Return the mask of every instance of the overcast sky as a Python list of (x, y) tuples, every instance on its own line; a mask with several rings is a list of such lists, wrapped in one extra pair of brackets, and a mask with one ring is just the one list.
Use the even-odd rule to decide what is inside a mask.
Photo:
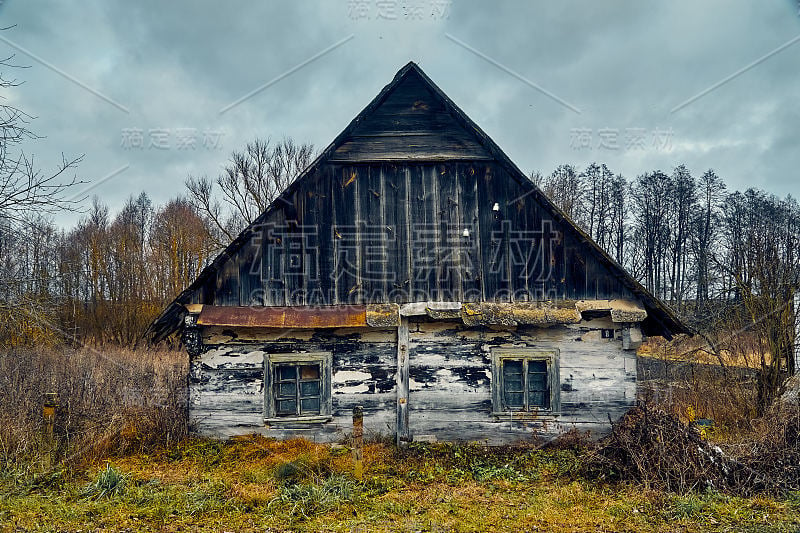
[(733, 188), (759, 187), (780, 195), (800, 196), (798, 133), (800, 129), (800, 20), (798, 0), (619, 2), (608, 1), (496, 2), (429, 0), (182, 2), (88, 0), (81, 2), (0, 0), (0, 23), (16, 27), (0, 33), (0, 53), (29, 68), (8, 74), (26, 82), (3, 96), (36, 117), (32, 128), (45, 138), (25, 146), (44, 169), (54, 167), (62, 155), (86, 155), (77, 172), (113, 210), (144, 189), (158, 204), (183, 192), (186, 174), (215, 176), (231, 152), (257, 137), (291, 137), (323, 149), (407, 62), (413, 60), (526, 171), (550, 172), (562, 162), (582, 167), (595, 160), (630, 178), (644, 172), (686, 164), (696, 176), (711, 167)]

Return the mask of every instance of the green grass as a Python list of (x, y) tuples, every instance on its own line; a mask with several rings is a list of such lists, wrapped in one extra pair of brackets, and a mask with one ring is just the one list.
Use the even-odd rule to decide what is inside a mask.
[(597, 484), (580, 477), (580, 457), (575, 451), (518, 449), (490, 450), (474, 446), (415, 445), (402, 454), (386, 444), (371, 444), (364, 448), (364, 479), (355, 479), (348, 452), (297, 440), (282, 442), (250, 437), (225, 444), (197, 439), (158, 453), (120, 457), (78, 470), (46, 475), (24, 470), (0, 474), (0, 530), (26, 529), (57, 530), (97, 529), (115, 530), (300, 531), (530, 531), (797, 531), (800, 526), (800, 495), (791, 493), (782, 499), (732, 497), (711, 491), (684, 495), (662, 493), (627, 484)]
[(99, 471), (95, 480), (85, 486), (83, 493), (88, 498), (100, 499), (105, 497), (110, 498), (124, 494), (127, 484), (127, 476), (108, 463), (105, 468)]

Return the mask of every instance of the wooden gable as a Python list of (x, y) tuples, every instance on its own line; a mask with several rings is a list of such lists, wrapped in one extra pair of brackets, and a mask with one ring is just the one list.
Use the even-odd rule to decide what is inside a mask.
[(476, 137), (461, 125), (446, 106), (444, 101), (436, 95), (416, 70), (409, 70), (407, 75), (399, 81), (374, 110), (355, 126), (344, 141), (338, 145), (329, 158), (329, 162), (396, 161), (492, 160), (492, 156), (481, 144)]
[(426, 302), (545, 302), (624, 299), (640, 301), (649, 314), (643, 325), (647, 333), (666, 335), (687, 331), (666, 306), (651, 295), (563, 214), (453, 102), (413, 63), (408, 64), (351, 123), (303, 174), (184, 291), (151, 327), (151, 336), (161, 338), (179, 326), (188, 303), (222, 306), (326, 306)]

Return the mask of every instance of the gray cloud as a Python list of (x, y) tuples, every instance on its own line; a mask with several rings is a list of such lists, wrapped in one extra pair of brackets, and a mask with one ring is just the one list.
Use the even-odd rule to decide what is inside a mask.
[[(713, 166), (733, 189), (756, 185), (782, 195), (799, 193), (797, 145), (800, 44), (793, 45), (673, 114), (669, 110), (800, 34), (800, 19), (796, 2), (676, 1), (656, 5), (639, 2), (442, 2), (448, 17), (430, 16), (431, 1), (396, 1), (396, 20), (377, 19), (377, 2), (369, 0), (367, 18), (355, 17), (354, 2), (112, 2), (96, 0), (75, 4), (6, 0), (0, 8), (1, 25), (17, 24), (3, 35), (129, 109), (127, 114), (19, 52), (16, 60), (32, 67), (16, 74), (27, 82), (9, 95), (10, 100), (38, 117), (33, 128), (46, 137), (27, 146), (45, 168), (55, 166), (62, 154), (87, 154), (77, 173), (84, 179), (98, 180), (126, 164), (131, 168), (93, 190), (115, 209), (130, 195), (145, 190), (159, 203), (182, 192), (186, 174), (216, 174), (230, 152), (257, 136), (290, 136), (324, 147), (409, 59), (414, 61), (509, 153), (523, 170), (550, 172), (557, 164), (601, 161), (629, 177), (657, 168), (668, 170), (683, 162), (697, 174)], [(582, 110), (575, 113), (444, 37), (448, 33)], [(351, 34), (355, 38), (221, 115), (218, 110)], [(170, 140), (167, 150), (148, 146), (150, 130), (167, 130)], [(177, 149), (177, 135), (195, 131), (195, 149)], [(136, 129), (144, 135), (144, 148), (122, 146)], [(410, 20), (404, 12), (406, 5), (426, 7), (421, 20)], [(599, 147), (602, 132), (617, 135), (617, 149)], [(217, 147), (202, 146), (203, 134), (222, 134)], [(644, 146), (626, 147), (630, 138), (644, 133)], [(580, 133), (591, 138), (590, 148), (575, 142)], [(0, 41), (0, 55), (16, 52)], [(653, 136), (662, 133), (662, 146), (654, 146)]]

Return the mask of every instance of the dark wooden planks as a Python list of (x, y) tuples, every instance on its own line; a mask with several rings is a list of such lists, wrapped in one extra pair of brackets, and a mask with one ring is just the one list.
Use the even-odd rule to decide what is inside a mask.
[(284, 273), (284, 235), (286, 227), (286, 214), (284, 208), (274, 212), (270, 218), (262, 226), (261, 238), (262, 246), (262, 282), (264, 287), (265, 305), (272, 306), (281, 306), (286, 305), (286, 291)]
[(490, 160), (491, 156), (473, 134), (460, 125), (445, 107), (441, 99), (433, 95), (418, 75), (411, 74), (397, 86), (371, 114), (351, 132), (350, 136), (331, 154), (331, 161), (343, 162), (366, 161), (449, 160), (481, 159)]
[(409, 245), (409, 231), (408, 172), (406, 166), (391, 164), (381, 165), (381, 171), (383, 175), (383, 214), (386, 233), (386, 300), (392, 302), (404, 302), (409, 300), (411, 259)]
[[(481, 301), (482, 297), (481, 288), (481, 264), (478, 204), (478, 173), (474, 164), (460, 164), (457, 168), (458, 190), (460, 213), (459, 221), (461, 230), (460, 235), (459, 264), (461, 271), (462, 297), (464, 301), (470, 302)], [(463, 234), (466, 229), (467, 235)]]
[(332, 304), (341, 304), (360, 303), (360, 295), (362, 291), (360, 270), (362, 265), (361, 260), (358, 224), (360, 214), (358, 191), (361, 181), (365, 179), (368, 174), (368, 169), (362, 166), (343, 166), (336, 168), (332, 185), (332, 195), (334, 219), (333, 234), (334, 268), (332, 275), (335, 281), (335, 300)]
[(436, 301), (524, 301), (531, 300), (636, 298), (611, 271), (587, 250), (589, 244), (569, 229), (567, 221), (541, 206), (534, 190), (515, 181), (496, 163), (462, 161), (457, 163), (368, 163), (323, 166), (299, 188), (253, 232), (253, 236), (217, 274), (213, 288), (215, 305), (320, 305)]
[(478, 216), (481, 262), (482, 299), (486, 301), (508, 301), (509, 286), (508, 275), (507, 224), (504, 223), (504, 211), (505, 195), (504, 185), (501, 180), (497, 178), (497, 168), (491, 164), (478, 169), (477, 191), (478, 207)]
[(362, 256), (361, 275), (363, 294), (361, 301), (368, 303), (380, 303), (388, 292), (387, 279), (389, 275), (389, 268), (397, 268), (388, 264), (386, 252), (388, 245), (387, 226), (385, 218), (384, 208), (387, 193), (385, 189), (383, 170), (383, 166), (371, 166), (364, 169), (362, 178), (358, 189), (359, 199), (358, 230), (360, 234), (358, 253)]
[(465, 136), (436, 134), (426, 135), (402, 136), (398, 137), (388, 136), (353, 138), (343, 143), (332, 156), (331, 161), (361, 161), (454, 160), (464, 160), (468, 159), (489, 160), (489, 156), (479, 144)]
[(459, 190), (458, 169), (456, 165), (439, 164), (436, 168), (435, 174), (438, 185), (437, 204), (435, 213), (438, 217), (438, 246), (440, 251), (437, 266), (437, 282), (440, 294), (438, 298), (442, 301), (461, 301), (462, 297), (461, 272), (461, 250), (462, 246), (461, 233), (463, 224), (461, 211)]

